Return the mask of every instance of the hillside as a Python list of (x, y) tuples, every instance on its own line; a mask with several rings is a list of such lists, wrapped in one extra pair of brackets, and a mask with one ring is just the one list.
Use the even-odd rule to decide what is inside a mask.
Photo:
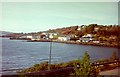
[(14, 32), (3, 31), (0, 31), (0, 36), (11, 34)]
[[(81, 36), (85, 34), (95, 34), (99, 36), (108, 36), (108, 37), (112, 35), (118, 36), (120, 33), (120, 26), (118, 25), (100, 25), (94, 24), (91, 24), (87, 25), (75, 26), (65, 27), (63, 28), (51, 29), (46, 32), (56, 32), (62, 35), (70, 35), (75, 34), (73, 35)], [(81, 30), (78, 30), (78, 28), (81, 28)]]
[(54, 29), (51, 30), (51, 29), (46, 32), (54, 32), (58, 33), (62, 35), (67, 35), (74, 34), (79, 31), (77, 31), (78, 27), (79, 26), (69, 26), (71, 27), (67, 27)]

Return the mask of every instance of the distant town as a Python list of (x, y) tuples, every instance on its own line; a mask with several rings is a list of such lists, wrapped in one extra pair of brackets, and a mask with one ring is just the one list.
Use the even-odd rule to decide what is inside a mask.
[[(52, 42), (62, 43), (71, 44), (83, 45), (98, 46), (105, 46), (102, 48), (110, 47), (116, 47), (117, 50), (120, 46), (120, 26), (118, 25), (102, 25), (94, 24), (91, 24), (87, 25), (79, 25), (61, 28), (54, 29), (50, 29), (46, 31), (35, 32), (27, 33), (18, 33), (6, 32), (2, 32), (3, 35), (0, 35), (0, 37), (4, 38), (8, 38), (2, 41), (10, 39), (9, 41), (14, 42), (10, 40), (24, 40), (27, 42), (50, 42), (50, 55), (49, 60), (48, 58), (44, 60), (48, 60), (35, 65), (34, 65), (28, 68), (25, 68), (21, 70), (15, 71), (18, 73), (14, 75), (15, 77), (18, 76), (26, 77), (33, 76), (43, 76), (41, 75), (47, 76), (51, 76), (55, 75), (56, 76), (60, 75), (65, 76), (69, 76), (73, 75), (77, 76), (81, 75), (82, 76), (102, 76), (102, 73), (104, 73), (104, 71), (110, 71), (115, 69), (119, 70), (120, 66), (120, 62), (118, 53), (115, 53), (118, 51), (114, 51), (110, 57), (106, 58), (101, 58), (97, 60), (91, 59), (94, 61), (92, 62), (89, 54), (85, 51), (82, 57), (78, 59), (72, 60), (67, 62), (55, 63), (51, 63), (51, 52)], [(23, 52), (25, 51), (27, 52), (26, 54), (29, 54), (32, 56), (27, 56), (33, 58), (33, 55), (31, 52), (28, 53), (26, 48), (26, 46), (24, 51), (24, 47), (23, 46)], [(40, 54), (39, 53), (38, 58), (41, 58), (42, 58)], [(39, 59), (38, 60), (36, 56), (34, 59), (33, 60), (35, 59), (39, 61)], [(5, 77), (8, 75), (3, 75), (3, 77)], [(26, 58), (29, 60), (25, 54), (25, 57)], [(93, 50), (97, 50), (95, 52), (99, 50), (95, 49)], [(43, 50), (39, 50), (42, 52), (43, 52)], [(117, 76), (116, 74), (112, 76)], [(96, 55), (97, 54), (94, 54), (98, 57), (100, 57)], [(20, 49), (20, 53), (22, 53), (21, 51)], [(16, 60), (18, 63), (20, 62)], [(15, 52), (17, 53), (15, 49)], [(109, 50), (108, 53), (110, 53)], [(36, 54), (38, 54), (37, 51)], [(96, 53), (99, 54), (99, 52)], [(22, 58), (24, 58), (20, 56), (19, 56)], [(18, 58), (20, 57), (16, 58), (19, 60)], [(20, 59), (23, 60), (25, 60), (24, 59)], [(100, 50), (103, 51), (102, 49)], [(76, 53), (79, 54), (81, 53)], [(47, 56), (49, 55), (44, 55)], [(7, 42), (6, 44), (8, 44)], [(28, 49), (30, 49), (29, 47)], [(106, 49), (105, 51), (107, 51)], [(94, 53), (93, 51), (92, 53)], [(23, 56), (23, 54), (21, 55)], [(101, 54), (100, 56), (102, 56)], [(26, 63), (25, 61), (24, 63)], [(10, 76), (12, 77), (12, 75)], [(16, 46), (16, 43), (15, 44)], [(9, 53), (9, 50), (8, 51)], [(71, 56), (70, 57), (71, 59)]]
[(77, 26), (79, 25), (67, 27), (54, 29), (50, 29), (47, 31), (36, 32), (30, 33), (13, 33), (5, 35), (0, 36), (3, 37), (7, 37), (11, 39), (26, 40), (29, 42), (51, 42), (49, 41), (64, 43), (78, 44), (89, 45), (103, 46), (114, 47), (120, 47), (120, 26), (118, 25), (104, 25), (92, 24), (88, 24), (90, 25), (85, 25)]

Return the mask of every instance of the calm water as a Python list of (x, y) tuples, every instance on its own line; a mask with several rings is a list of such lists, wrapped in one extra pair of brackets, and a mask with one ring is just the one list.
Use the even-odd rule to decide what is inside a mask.
[[(44, 61), (48, 61), (49, 55), (49, 49), (50, 43), (48, 42), (28, 42), (21, 40), (10, 40), (6, 38), (1, 38), (0, 39), (2, 39), (2, 73), (5, 74), (10, 74), (15, 73), (16, 70), (13, 69), (21, 69), (29, 67), (37, 63), (43, 62)], [(91, 61), (93, 61), (97, 59), (107, 58), (110, 57), (113, 51), (116, 51), (119, 55), (120, 53), (120, 52), (118, 53), (118, 52), (120, 49), (115, 48), (103, 47), (94, 46), (78, 45), (70, 44), (56, 43), (52, 43), (52, 62), (55, 63), (60, 62), (64, 62), (76, 59), (81, 57), (85, 51), (89, 51), (88, 52), (91, 57)]]

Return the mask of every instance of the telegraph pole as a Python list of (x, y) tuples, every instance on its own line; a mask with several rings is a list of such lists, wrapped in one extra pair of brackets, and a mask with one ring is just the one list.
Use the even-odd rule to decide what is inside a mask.
[(48, 70), (50, 70), (51, 60), (51, 55), (52, 43), (52, 38), (50, 41), (50, 49), (49, 60), (48, 66)]

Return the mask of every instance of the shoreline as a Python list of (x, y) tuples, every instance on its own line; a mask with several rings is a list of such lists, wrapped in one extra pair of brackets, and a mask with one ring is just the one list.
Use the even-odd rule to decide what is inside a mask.
[(109, 45), (103, 44), (105, 45), (100, 44), (97, 44), (93, 43), (95, 44), (87, 43), (80, 42), (70, 41), (64, 41), (52, 40), (53, 41), (49, 40), (27, 40), (27, 42), (54, 42), (59, 43), (72, 44), (81, 45), (94, 46), (107, 47), (109, 47), (120, 48), (120, 46), (115, 46)]
[(120, 45), (116, 45), (118, 46), (110, 44), (108, 45), (109, 44), (105, 44), (97, 43), (99, 44), (95, 43), (88, 43), (90, 42), (86, 43), (82, 42), (70, 41), (66, 41), (52, 40), (53, 41), (44, 39), (38, 40), (34, 40), (28, 39), (22, 38), (24, 39), (18, 38), (13, 38), (5, 37), (1, 37), (4, 38), (9, 38), (11, 40), (26, 40), (28, 42), (54, 42), (59, 43), (72, 44), (81, 45), (94, 46), (107, 47), (120, 48)]

